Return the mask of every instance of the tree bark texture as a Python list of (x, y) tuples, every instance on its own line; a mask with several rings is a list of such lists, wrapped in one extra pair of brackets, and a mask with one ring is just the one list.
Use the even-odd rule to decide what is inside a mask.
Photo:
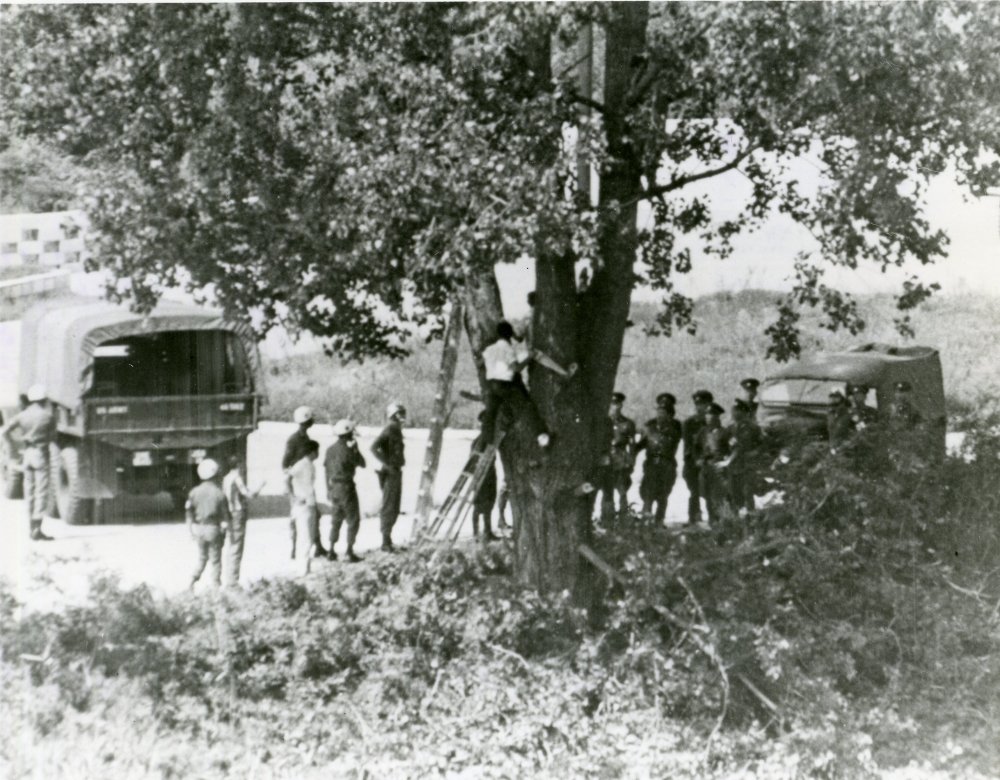
[[(635, 199), (641, 187), (640, 170), (628, 142), (627, 95), (640, 65), (639, 55), (644, 45), (649, 12), (645, 3), (614, 3), (607, 28), (604, 101), (609, 110), (605, 122), (608, 144), (614, 158), (600, 174), (600, 205), (602, 224), (599, 246), (601, 262), (586, 293), (576, 291), (575, 256), (536, 252), (536, 301), (533, 313), (533, 348), (540, 349), (563, 365), (579, 364), (578, 372), (569, 380), (537, 364), (528, 371), (530, 394), (553, 438), (549, 448), (539, 448), (522, 410), (516, 410), (500, 450), (515, 519), (516, 574), (522, 582), (541, 591), (569, 591), (585, 604), (600, 578), (579, 555), (579, 545), (591, 543), (591, 498), (580, 491), (582, 483), (595, 480), (601, 446), (600, 433), (613, 390), (629, 311), (637, 243)], [(467, 331), (482, 379), (481, 351), (495, 339), (495, 325), (502, 315), (495, 275), (484, 272), (476, 279), (470, 279), (465, 292)], [(536, 46), (535, 72), (548, 68), (548, 50)]]

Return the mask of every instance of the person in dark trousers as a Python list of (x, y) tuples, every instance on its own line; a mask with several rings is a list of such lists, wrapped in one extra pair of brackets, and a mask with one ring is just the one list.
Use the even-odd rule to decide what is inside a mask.
[(190, 491), (185, 506), (186, 524), (189, 532), (196, 544), (198, 558), (190, 579), (190, 589), (194, 590), (196, 584), (206, 568), (206, 564), (210, 563), (212, 583), (217, 587), (221, 584), (221, 561), (224, 538), (231, 520), (227, 500), (222, 490), (216, 482), (219, 469), (218, 465), (214, 460), (207, 458), (198, 463), (197, 472), (202, 482)]
[(701, 496), (700, 485), (701, 453), (699, 449), (700, 434), (705, 425), (705, 416), (714, 399), (712, 393), (706, 390), (699, 390), (692, 395), (696, 411), (682, 423), (683, 461), (682, 476), (689, 491), (688, 510), (688, 524), (695, 524), (701, 521), (701, 509), (700, 502)]
[(241, 460), (236, 456), (229, 458), (229, 470), (223, 478), (222, 489), (227, 501), (230, 515), (230, 521), (228, 533), (226, 584), (230, 587), (238, 587), (244, 546), (250, 494), (246, 484)]
[(600, 487), (602, 495), (601, 502), (601, 519), (607, 523), (616, 517), (615, 501), (616, 494), (618, 499), (617, 517), (624, 517), (628, 511), (628, 491), (631, 485), (631, 476), (635, 463), (636, 427), (634, 421), (623, 414), (625, 395), (620, 392), (613, 392), (608, 418), (610, 423), (610, 439), (607, 444), (606, 457), (607, 461)]
[(725, 409), (713, 401), (706, 410), (704, 424), (699, 432), (697, 449), (700, 456), (699, 477), (700, 481), (699, 490), (701, 496), (705, 499), (709, 523), (714, 525), (722, 519), (723, 507), (728, 504), (728, 494), (726, 478), (726, 470), (730, 453), (729, 444), (729, 432), (722, 426), (721, 419)]
[(351, 563), (362, 560), (353, 552), (360, 525), (360, 506), (354, 478), (356, 469), (366, 467), (366, 462), (358, 448), (355, 438), (355, 427), (352, 421), (342, 418), (335, 425), (333, 431), (338, 438), (326, 451), (324, 461), (329, 501), (331, 506), (331, 527), (329, 545), (329, 560), (336, 560), (335, 544), (339, 541), (341, 527), (346, 519), (347, 525), (347, 546), (344, 558)]
[(648, 516), (652, 514), (657, 522), (664, 522), (668, 498), (676, 481), (677, 473), (676, 455), (682, 436), (681, 424), (675, 417), (675, 396), (669, 393), (662, 393), (656, 397), (657, 406), (656, 417), (645, 422), (635, 451), (645, 450), (646, 454), (640, 486), (640, 496), (643, 502), (643, 513)]
[(527, 390), (520, 373), (531, 359), (530, 349), (514, 340), (514, 329), (508, 321), (502, 319), (497, 326), (497, 340), (483, 351), (487, 389), (482, 430), (488, 440), (493, 441), (495, 436), (496, 419), (503, 406), (514, 407), (519, 406), (525, 409), (539, 446), (544, 448), (549, 445), (550, 439), (545, 424)]
[(728, 485), (728, 494), (731, 505), (741, 515), (752, 511), (756, 508), (754, 499), (758, 473), (758, 460), (763, 442), (763, 435), (754, 417), (754, 410), (750, 403), (743, 399), (736, 399), (732, 409), (732, 423), (729, 429), (729, 454), (726, 469)]
[[(297, 430), (288, 438), (282, 461), (282, 468), (285, 473), (286, 494), (291, 498), (292, 494), (288, 472), (292, 467), (308, 454), (313, 440), (308, 436), (308, 431), (314, 423), (314, 415), (312, 409), (307, 406), (299, 406), (293, 413), (293, 420), (298, 426)], [(314, 521), (310, 522), (308, 544), (314, 552), (315, 557), (326, 557), (327, 553), (321, 543), (318, 518), (318, 514)], [(296, 524), (290, 513), (290, 530), (292, 543), (291, 558), (295, 560), (297, 539)]]
[(372, 445), (371, 451), (380, 464), (378, 471), (378, 475), (382, 496), (380, 511), (380, 528), (382, 536), (382, 549), (386, 551), (394, 550), (391, 536), (393, 528), (400, 512), (402, 485), (402, 472), (405, 462), (402, 426), (406, 417), (406, 409), (400, 403), (391, 403), (387, 409), (388, 422)]
[[(497, 497), (497, 475), (494, 455), (493, 461), (489, 465), (473, 499), (473, 516), (472, 523), (474, 536), (479, 536), (480, 525), (482, 525), (484, 541), (491, 541), (496, 539), (492, 527), (492, 513)], [(485, 417), (485, 411), (479, 413), (480, 431), (471, 448), (470, 459), (477, 453), (483, 453), (492, 442), (485, 435), (483, 428)]]
[(744, 379), (740, 382), (740, 386), (743, 392), (743, 396), (742, 400), (748, 405), (750, 415), (754, 420), (756, 418), (759, 405), (758, 400), (758, 391), (760, 383), (758, 379), (750, 377)]
[(42, 531), (42, 523), (49, 500), (51, 467), (50, 449), (55, 440), (56, 428), (56, 419), (46, 399), (47, 395), (46, 389), (40, 385), (33, 385), (27, 392), (27, 405), (7, 422), (0, 431), (11, 449), (16, 445), (11, 434), (15, 430), (19, 431), (22, 447), (23, 491), (28, 510), (30, 539), (34, 541), (48, 541), (52, 539)]

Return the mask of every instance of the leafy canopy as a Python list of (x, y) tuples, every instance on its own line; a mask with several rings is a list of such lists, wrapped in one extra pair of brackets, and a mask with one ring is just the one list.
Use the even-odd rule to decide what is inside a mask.
[[(343, 356), (400, 355), (414, 326), (440, 326), (441, 308), (458, 284), (541, 251), (602, 267), (597, 235), (632, 203), (593, 202), (577, 188), (575, 170), (581, 154), (600, 171), (624, 158), (643, 172), (633, 200), (651, 202), (654, 226), (639, 235), (637, 278), (665, 292), (661, 328), (692, 327), (692, 304), (673, 289), (674, 274), (690, 272), (694, 247), (726, 257), (736, 236), (759, 227), (776, 210), (806, 226), (818, 240), (815, 256), (799, 258), (799, 280), (770, 331), (779, 358), (798, 353), (796, 323), (801, 305), (822, 305), (832, 327), (863, 328), (852, 300), (822, 283), (821, 261), (848, 265), (932, 262), (944, 254), (948, 238), (930, 227), (920, 199), (931, 176), (950, 168), (974, 195), (1000, 183), (1000, 5), (938, 3), (746, 3), (652, 5), (641, 55), (634, 59), (628, 95), (604, 96), (599, 66), (594, 94), (581, 95), (575, 85), (576, 41), (584, 24), (593, 24), (599, 65), (606, 24), (622, 9), (610, 4), (150, 5), (3, 8), (1, 65), (4, 129), (53, 141), (100, 173), (89, 187), (94, 224), (103, 237), (97, 257), (121, 280), (115, 291), (149, 307), (164, 285), (207, 286), (233, 312), (258, 311), (262, 328), (279, 321), (329, 337)], [(736, 169), (752, 183), (751, 194), (737, 218), (715, 218), (711, 199), (690, 185)], [(792, 162), (806, 151), (823, 162), (822, 182), (809, 188), (792, 176)], [(903, 311), (923, 301), (932, 290), (913, 278), (898, 300)], [(624, 128), (612, 146), (605, 129)]]

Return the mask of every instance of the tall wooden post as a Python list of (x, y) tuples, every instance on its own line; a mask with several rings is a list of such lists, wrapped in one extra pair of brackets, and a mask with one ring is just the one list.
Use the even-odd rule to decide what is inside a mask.
[(441, 366), (438, 379), (438, 386), (434, 401), (434, 408), (419, 489), (412, 530), (414, 536), (427, 524), (433, 504), (433, 489), (441, 453), (444, 429), (447, 419), (452, 388), (462, 331), (462, 305), (454, 300), (444, 336)]
[[(591, 100), (593, 96), (593, 26), (592, 22), (586, 22), (581, 30), (577, 41), (576, 54), (577, 66), (576, 70), (577, 90), (581, 96)], [(587, 204), (590, 205), (591, 191), (591, 166), (586, 154), (582, 153), (578, 149), (577, 162), (577, 179), (579, 191), (585, 195)], [(589, 120), (591, 112), (589, 106), (584, 105), (580, 109), (580, 115), (583, 120)], [(582, 144), (582, 138), (578, 136), (577, 144)]]

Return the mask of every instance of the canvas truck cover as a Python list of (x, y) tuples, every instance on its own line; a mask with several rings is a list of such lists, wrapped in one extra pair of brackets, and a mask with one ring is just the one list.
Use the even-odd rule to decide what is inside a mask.
[(133, 313), (125, 306), (94, 298), (68, 297), (45, 301), (26, 312), (22, 322), (19, 386), (22, 393), (33, 384), (43, 384), (50, 400), (70, 408), (75, 408), (91, 386), (95, 351), (99, 345), (123, 337), (175, 331), (221, 331), (235, 334), (243, 346), (253, 379), (260, 381), (260, 359), (253, 332), (248, 326), (225, 318), (221, 311), (189, 304), (161, 301), (149, 315)]
[(871, 342), (843, 352), (831, 353), (787, 367), (769, 376), (763, 385), (767, 386), (781, 380), (805, 379), (834, 381), (867, 385), (890, 397), (892, 385), (903, 380), (911, 382), (913, 401), (924, 411), (943, 414), (944, 402), (941, 365), (938, 351), (930, 346), (896, 347)]

